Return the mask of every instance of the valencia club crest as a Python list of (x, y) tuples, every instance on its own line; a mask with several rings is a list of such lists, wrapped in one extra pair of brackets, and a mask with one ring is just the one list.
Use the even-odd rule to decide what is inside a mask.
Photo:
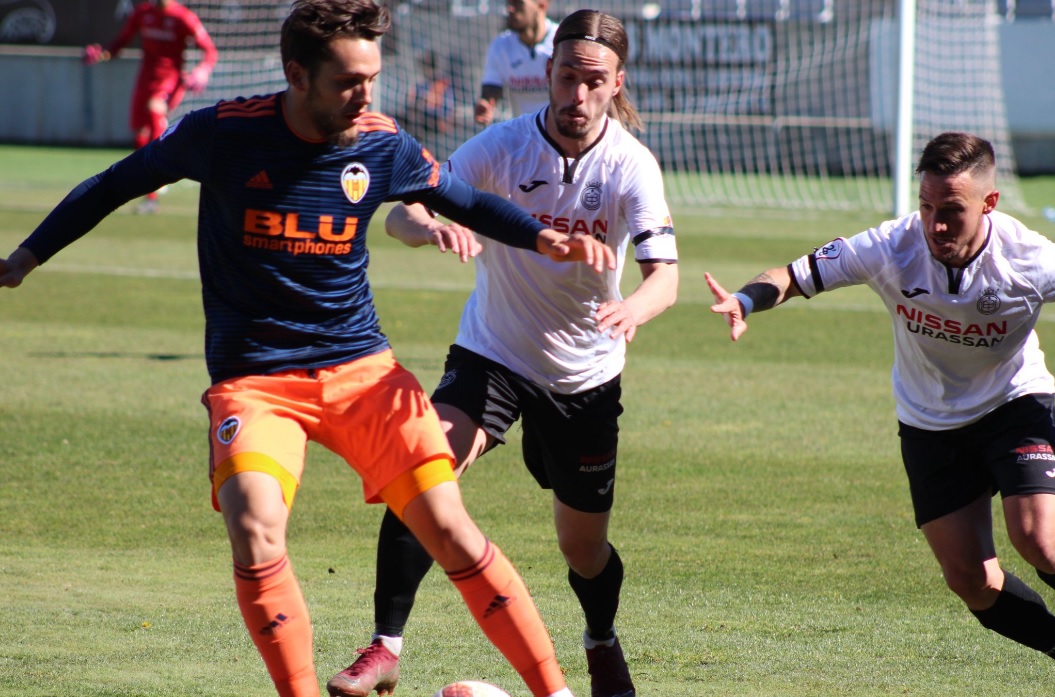
[(360, 163), (355, 162), (347, 165), (342, 172), (341, 177), (341, 183), (344, 194), (352, 204), (358, 204), (365, 196), (369, 186), (370, 180), (370, 176), (368, 170)]

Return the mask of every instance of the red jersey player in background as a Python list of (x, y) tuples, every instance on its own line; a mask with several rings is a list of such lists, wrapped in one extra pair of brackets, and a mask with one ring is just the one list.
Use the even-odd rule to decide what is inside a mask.
[[(126, 21), (116, 39), (105, 48), (98, 44), (90, 44), (85, 48), (84, 61), (88, 66), (115, 57), (139, 35), (143, 56), (130, 104), (130, 126), (134, 135), (134, 146), (138, 148), (159, 137), (168, 126), (168, 116), (180, 103), (187, 89), (199, 94), (204, 89), (219, 56), (215, 45), (198, 17), (190, 10), (174, 0), (148, 0), (137, 5)], [(183, 73), (184, 53), (190, 39), (204, 54), (200, 63), (187, 73)], [(155, 212), (157, 205), (157, 192), (151, 192), (139, 207), (139, 212)]]

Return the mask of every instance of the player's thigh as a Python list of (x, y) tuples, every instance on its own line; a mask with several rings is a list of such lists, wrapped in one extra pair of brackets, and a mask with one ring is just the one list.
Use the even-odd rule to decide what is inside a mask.
[(552, 490), (557, 500), (571, 509), (588, 513), (606, 513), (611, 509), (614, 499), (618, 443), (618, 417), (622, 414), (620, 381), (618, 377), (605, 384), (582, 393), (571, 395), (558, 395), (536, 387), (530, 399), (525, 399), (523, 422), (523, 452), (526, 465), (541, 487)]
[(991, 495), (984, 493), (971, 502), (950, 513), (924, 523), (920, 528), (934, 555), (939, 562), (947, 579), (959, 577), (984, 577), (984, 563), (996, 556), (992, 530)]
[(305, 450), (309, 432), (318, 419), (318, 409), (313, 403), (311, 391), (312, 383), (305, 376), (293, 372), (275, 376), (253, 376), (220, 382), (206, 391), (202, 399), (209, 415), (210, 473), (214, 507), (220, 510), (217, 494), (229, 478), (244, 472), (259, 472), (272, 476), (278, 483), (286, 506), (291, 507), (303, 474)]
[(446, 570), (460, 569), (469, 567), (482, 557), (486, 548), (486, 539), (469, 516), (462, 501), (459, 488), (454, 480), (430, 487), (408, 502), (402, 512), (402, 520), (440, 566)]
[(520, 403), (514, 384), (518, 379), (507, 367), (453, 344), (450, 348), (445, 364), (445, 371), (432, 395), (432, 400), (436, 407), (460, 467), (467, 465), (496, 444), (505, 442), (505, 434), (520, 415)]
[(186, 92), (186, 86), (180, 81), (167, 93), (166, 104), (166, 114), (171, 114), (182, 102)]
[(457, 476), (460, 477), (471, 464), (496, 441), (474, 419), (458, 408), (444, 403), (434, 403), (442, 427), (454, 454)]
[(390, 350), (318, 373), (324, 381), (326, 415), (316, 434), (316, 440), (342, 457), (362, 477), (365, 499), (369, 502), (380, 502), (382, 489), (408, 471), (436, 460), (443, 460), (453, 467), (453, 456), (433, 405), (415, 377), (398, 363)]
[(150, 107), (151, 95), (150, 91), (137, 86), (134, 90), (130, 100), (129, 123), (130, 129), (134, 132), (141, 130), (150, 128), (152, 120), (151, 108)]
[(995, 410), (980, 423), (988, 437), (986, 456), (1000, 492), (1003, 497), (1037, 494), (1055, 494), (1055, 419), (1053, 419), (1051, 395), (1028, 395), (1016, 399)]
[(1047, 573), (1055, 573), (1055, 494), (1047, 493), (1040, 493), (1007, 497), (1003, 499), (1003, 510), (1009, 538), (1015, 548), (1028, 563)]
[(996, 484), (988, 468), (984, 455), (984, 443), (967, 429), (954, 429), (946, 431), (931, 431), (915, 428), (902, 423), (899, 429), (902, 458), (908, 480), (916, 524), (919, 528), (931, 521), (941, 518), (972, 504), (981, 496), (989, 497), (994, 493)]

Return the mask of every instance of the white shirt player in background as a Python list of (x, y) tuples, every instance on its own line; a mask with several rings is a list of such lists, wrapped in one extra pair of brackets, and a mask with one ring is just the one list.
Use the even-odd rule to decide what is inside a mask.
[[(628, 40), (618, 19), (594, 10), (582, 10), (567, 17), (557, 30), (549, 75), (549, 107), (490, 127), (459, 147), (447, 164), (458, 176), (484, 190), (505, 196), (557, 230), (590, 232), (616, 255), (615, 267), (600, 275), (569, 273), (537, 255), (508, 253), (498, 244), (480, 248), (470, 230), (434, 219), (423, 206), (396, 207), (386, 222), (387, 232), (412, 247), (434, 244), (476, 261), (476, 286), (466, 306), (440, 383), (432, 397), (455, 453), (459, 474), (488, 449), (504, 442), (504, 433), (521, 418), (525, 464), (543, 487), (552, 489), (557, 542), (569, 567), (568, 579), (586, 615), (584, 639), (593, 697), (634, 697), (636, 693), (614, 626), (624, 566), (607, 537), (615, 483), (620, 386), (627, 344), (641, 326), (675, 303), (678, 281), (677, 250), (657, 159), (623, 127), (640, 127), (639, 117), (623, 91)], [(391, 513), (386, 513), (379, 541), (374, 642), (397, 654), (416, 588), (432, 564), (426, 555), (412, 553), (413, 538)], [(625, 298), (620, 295), (620, 275), (631, 252), (643, 281)], [(356, 677), (378, 673), (365, 655), (345, 672)], [(359, 681), (360, 691), (372, 684)]]
[(883, 300), (893, 324), (895, 347), (893, 382), (903, 457), (917, 522), (942, 569), (947, 584), (986, 628), (1055, 658), (1055, 619), (1036, 592), (998, 563), (992, 529), (991, 496), (1000, 491), (1007, 532), (1014, 547), (1048, 585), (1055, 587), (1055, 430), (1051, 411), (1055, 380), (1047, 370), (1034, 328), (1042, 305), (1055, 299), (1055, 243), (998, 211), (993, 146), (975, 135), (949, 132), (937, 136), (925, 147), (916, 171), (920, 175), (918, 211), (845, 239), (839, 238), (784, 267), (769, 269), (731, 296), (708, 274), (707, 279), (716, 300), (711, 311), (725, 315), (734, 342), (744, 334), (748, 312), (769, 309), (795, 296), (812, 297), (818, 293), (852, 285), (866, 284)]
[(548, 103), (549, 98), (546, 67), (553, 51), (553, 40), (558, 25), (546, 16), (550, 0), (512, 0), (507, 3), (507, 29), (494, 38), (488, 48), (482, 81), (481, 96), (475, 106), (475, 120), (484, 126), (492, 123), (497, 103), (506, 93), (513, 117), (539, 110)]

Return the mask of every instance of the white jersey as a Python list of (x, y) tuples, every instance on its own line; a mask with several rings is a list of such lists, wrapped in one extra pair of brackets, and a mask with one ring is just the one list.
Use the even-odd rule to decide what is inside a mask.
[(625, 339), (597, 331), (593, 315), (601, 302), (622, 300), (619, 290), (628, 243), (634, 242), (636, 260), (677, 262), (676, 246), (660, 169), (652, 153), (616, 121), (608, 118), (600, 139), (577, 159), (566, 158), (544, 131), (544, 110), (491, 126), (462, 145), (447, 162), (455, 174), (476, 187), (507, 198), (546, 225), (561, 232), (586, 232), (605, 242), (615, 253), (618, 268), (598, 273), (581, 263), (555, 262), (538, 253), (484, 240), (484, 251), (476, 257), (476, 284), (462, 314), (456, 344), (502, 364), (522, 377), (556, 393), (571, 394), (598, 386), (621, 374), (625, 358)]
[(899, 421), (926, 430), (945, 430), (970, 424), (1002, 404), (1025, 394), (1055, 393), (1055, 381), (1048, 370), (1034, 329), (1042, 303), (1055, 299), (1055, 244), (1011, 217), (998, 212), (989, 213), (987, 239), (982, 251), (963, 269), (953, 269), (935, 259), (929, 251), (918, 212), (845, 239), (840, 238), (790, 264), (793, 278), (804, 296), (856, 284), (866, 284), (882, 298), (893, 323), (894, 343), (893, 388)]
[(487, 53), (482, 84), (503, 87), (509, 100), (513, 116), (534, 112), (548, 104), (549, 99), (546, 66), (553, 53), (553, 41), (558, 25), (547, 18), (545, 36), (536, 46), (528, 47), (522, 42), (518, 34), (510, 30), (505, 30), (492, 40)]

